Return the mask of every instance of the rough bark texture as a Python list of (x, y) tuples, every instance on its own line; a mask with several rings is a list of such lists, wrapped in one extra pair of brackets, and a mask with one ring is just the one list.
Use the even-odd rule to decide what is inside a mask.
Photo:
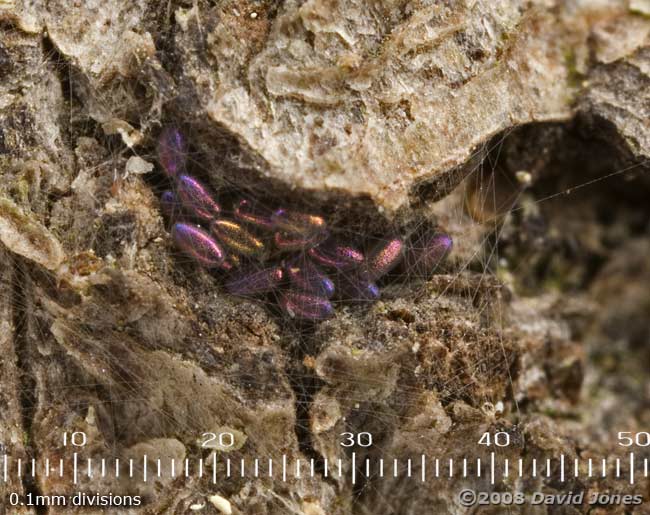
[[(103, 457), (205, 458), (208, 472), (212, 451), (235, 462), (286, 454), (289, 460), (341, 461), (346, 476), (273, 478), (188, 476), (140, 483), (118, 478), (43, 475), (0, 482), (3, 500), (10, 492), (56, 494), (86, 491), (144, 495), (146, 513), (221, 512), (208, 498), (217, 493), (229, 502), (233, 514), (465, 513), (456, 496), (462, 487), (518, 491), (646, 493), (650, 484), (641, 477), (634, 486), (611, 478), (556, 481), (499, 477), (496, 485), (462, 477), (420, 484), (404, 475), (351, 482), (352, 453), (341, 446), (341, 432), (372, 432), (374, 446), (354, 449), (358, 468), (365, 458), (489, 458), (490, 450), (476, 445), (484, 431), (507, 431), (513, 442), (498, 457), (543, 463), (564, 453), (567, 460), (624, 456), (615, 432), (649, 430), (650, 296), (650, 176), (650, 11), (643, 1), (466, 0), (369, 2), (354, 0), (80, 2), (0, 0), (0, 453), (23, 459), (73, 460), (61, 435), (84, 430), (90, 442), (79, 450), (79, 460)], [(387, 286), (381, 301), (368, 308), (346, 307), (311, 332), (294, 327), (260, 304), (226, 296), (215, 277), (176, 257), (155, 200), (163, 177), (132, 156), (155, 162), (155, 138), (162, 123), (182, 125), (192, 141), (191, 166), (213, 185), (321, 211), (349, 231), (401, 230), (424, 219), (447, 228), (456, 242), (447, 270), (425, 282), (408, 281)], [(238, 435), (233, 449), (202, 448), (202, 433), (223, 431)], [(509, 507), (509, 513), (544, 513), (548, 507)], [(645, 513), (645, 506), (604, 508), (608, 512)], [(556, 509), (553, 513), (595, 512), (587, 505)], [(0, 513), (40, 513), (3, 506)], [(50, 508), (48, 513), (73, 513), (72, 508)]]

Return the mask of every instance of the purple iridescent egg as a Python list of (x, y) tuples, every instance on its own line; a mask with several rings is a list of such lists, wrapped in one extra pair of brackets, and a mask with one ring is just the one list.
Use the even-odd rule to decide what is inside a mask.
[(285, 273), (293, 289), (302, 291), (326, 298), (330, 298), (334, 295), (335, 287), (333, 281), (326, 275), (313, 263), (303, 256), (293, 260), (285, 265)]
[(404, 245), (402, 239), (398, 238), (392, 238), (377, 245), (373, 251), (368, 256), (366, 262), (366, 270), (368, 278), (372, 281), (380, 278), (389, 272), (402, 261)]
[(174, 178), (183, 173), (185, 169), (187, 152), (187, 146), (181, 132), (177, 129), (173, 127), (166, 127), (161, 132), (158, 142), (158, 159), (165, 172), (169, 177)]
[(206, 221), (212, 221), (221, 211), (220, 207), (213, 198), (208, 189), (198, 180), (188, 175), (182, 175), (178, 177), (177, 186), (177, 195), (182, 205), (194, 216)]
[(251, 234), (239, 224), (230, 220), (220, 219), (214, 221), (211, 226), (211, 231), (219, 240), (222, 243), (232, 251), (245, 256), (252, 257), (260, 257), (265, 251), (265, 247), (262, 241)]
[(253, 296), (267, 293), (276, 289), (284, 278), (284, 273), (281, 267), (274, 267), (262, 270), (241, 272), (227, 281), (224, 286), (231, 294), (241, 296)]
[(258, 228), (268, 230), (273, 230), (273, 225), (270, 216), (266, 215), (258, 209), (254, 208), (251, 202), (247, 200), (241, 200), (238, 204), (234, 211), (234, 217), (238, 220), (246, 223)]
[(282, 232), (294, 235), (300, 235), (306, 237), (325, 231), (326, 225), (324, 218), (320, 216), (311, 214), (293, 211), (289, 211), (285, 209), (278, 209), (272, 214), (271, 218), (274, 228)]
[(180, 250), (193, 259), (202, 266), (209, 268), (215, 268), (220, 266), (224, 262), (225, 256), (224, 252), (217, 242), (208, 233), (197, 226), (185, 223), (177, 223), (172, 226), (171, 234), (173, 241)]
[(274, 241), (276, 248), (283, 252), (307, 250), (321, 243), (327, 236), (326, 232), (320, 233), (314, 233), (310, 235), (301, 235), (276, 232), (274, 235)]
[(351, 246), (337, 244), (331, 241), (327, 241), (316, 247), (309, 249), (308, 253), (311, 258), (319, 264), (323, 266), (341, 271), (357, 267), (363, 263), (364, 259), (363, 253)]
[(413, 239), (412, 243), (407, 246), (405, 261), (407, 273), (422, 278), (429, 278), (435, 271), (444, 261), (451, 252), (453, 247), (453, 239), (447, 234), (442, 232), (432, 231), (427, 231)]
[(286, 291), (281, 294), (279, 301), (280, 306), (285, 313), (291, 318), (308, 321), (317, 321), (326, 319), (332, 317), (334, 313), (334, 307), (328, 299), (304, 292)]

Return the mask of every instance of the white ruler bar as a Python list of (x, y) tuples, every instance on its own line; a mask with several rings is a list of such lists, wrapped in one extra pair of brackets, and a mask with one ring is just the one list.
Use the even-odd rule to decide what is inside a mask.
[[(497, 484), (501, 479), (510, 477), (555, 478), (562, 483), (573, 477), (595, 478), (611, 476), (635, 486), (639, 477), (650, 478), (650, 458), (637, 457), (635, 452), (630, 452), (617, 458), (581, 457), (573, 458), (562, 453), (555, 457), (543, 457), (531, 458), (525, 462), (523, 458), (499, 458), (494, 451), (483, 457), (433, 458), (425, 454), (409, 458), (363, 458), (352, 452), (348, 457), (333, 459), (322, 458), (323, 468), (316, 458), (290, 459), (287, 454), (282, 455), (282, 481), (286, 482), (288, 473), (297, 477), (335, 476), (338, 468), (338, 479), (344, 479), (344, 474), (353, 485), (358, 484), (363, 477), (390, 477), (398, 477), (411, 478), (423, 483), (429, 479), (427, 475), (437, 478), (470, 477), (479, 478), (492, 485)], [(118, 479), (121, 474), (145, 483), (151, 482), (151, 476), (160, 478), (164, 475), (207, 478), (216, 484), (218, 459), (215, 451), (208, 458), (200, 457), (179, 459), (169, 458), (156, 458), (146, 455), (125, 459), (123, 468), (118, 458), (86, 457), (74, 451), (71, 459), (45, 457), (39, 458), (15, 458), (6, 454), (0, 454), (0, 482), (7, 483), (12, 476), (47, 477), (57, 475), (63, 479), (64, 469), (71, 467), (71, 482), (76, 485), (80, 484), (80, 479), (112, 476)], [(231, 465), (231, 459), (226, 458), (225, 477), (274, 477), (274, 458), (239, 458)], [(171, 464), (170, 470), (162, 466), (162, 460)], [(263, 468), (268, 459), (268, 472)], [(281, 466), (276, 460), (276, 470)]]

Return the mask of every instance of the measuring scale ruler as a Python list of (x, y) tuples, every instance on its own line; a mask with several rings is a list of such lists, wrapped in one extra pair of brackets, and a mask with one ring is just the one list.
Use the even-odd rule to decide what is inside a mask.
[[(565, 505), (632, 506), (644, 503), (643, 495), (611, 492), (585, 492), (586, 488), (573, 490), (579, 481), (607, 478), (632, 486), (648, 479), (650, 472), (650, 455), (643, 447), (650, 443), (650, 434), (621, 432), (617, 435), (622, 454), (605, 458), (582, 458), (562, 454), (544, 459), (507, 457), (510, 438), (508, 432), (484, 433), (477, 443), (486, 449), (481, 457), (453, 457), (419, 455), (408, 458), (368, 457), (368, 449), (353, 450), (371, 446), (370, 433), (342, 433), (341, 438), (351, 446), (340, 459), (304, 459), (282, 454), (277, 456), (233, 458), (225, 450), (204, 452), (201, 457), (173, 458), (147, 455), (125, 458), (95, 456), (91, 458), (85, 457), (82, 448), (87, 442), (85, 434), (78, 432), (63, 436), (70, 452), (60, 459), (16, 458), (6, 454), (0, 455), (0, 471), (5, 490), (4, 507), (98, 506), (102, 499), (111, 506), (144, 506), (147, 501), (140, 496), (118, 495), (114, 492), (88, 492), (83, 489), (88, 480), (128, 480), (129, 485), (144, 485), (184, 478), (190, 478), (217, 487), (239, 478), (288, 483), (304, 478), (317, 478), (352, 488), (384, 481), (412, 482), (414, 486), (427, 487), (453, 480), (458, 486), (454, 502), (460, 508), (483, 506)], [(43, 477), (65, 479), (66, 493), (49, 495), (7, 491), (6, 486), (14, 480), (34, 482)], [(231, 442), (229, 433), (220, 434), (204, 433), (205, 442), (218, 438), (223, 443)], [(558, 493), (542, 491), (543, 486), (550, 483)], [(525, 482), (536, 480), (538, 487), (524, 488)], [(224, 508), (223, 513), (233, 513), (231, 509)]]

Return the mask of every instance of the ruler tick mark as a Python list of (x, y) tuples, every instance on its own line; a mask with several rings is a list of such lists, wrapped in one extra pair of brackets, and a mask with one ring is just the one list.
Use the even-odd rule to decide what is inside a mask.
[(426, 458), (424, 454), (422, 454), (421, 457), (421, 481), (424, 482), (426, 481)]
[(495, 483), (495, 456), (494, 452), (490, 452), (490, 481), (493, 486)]

